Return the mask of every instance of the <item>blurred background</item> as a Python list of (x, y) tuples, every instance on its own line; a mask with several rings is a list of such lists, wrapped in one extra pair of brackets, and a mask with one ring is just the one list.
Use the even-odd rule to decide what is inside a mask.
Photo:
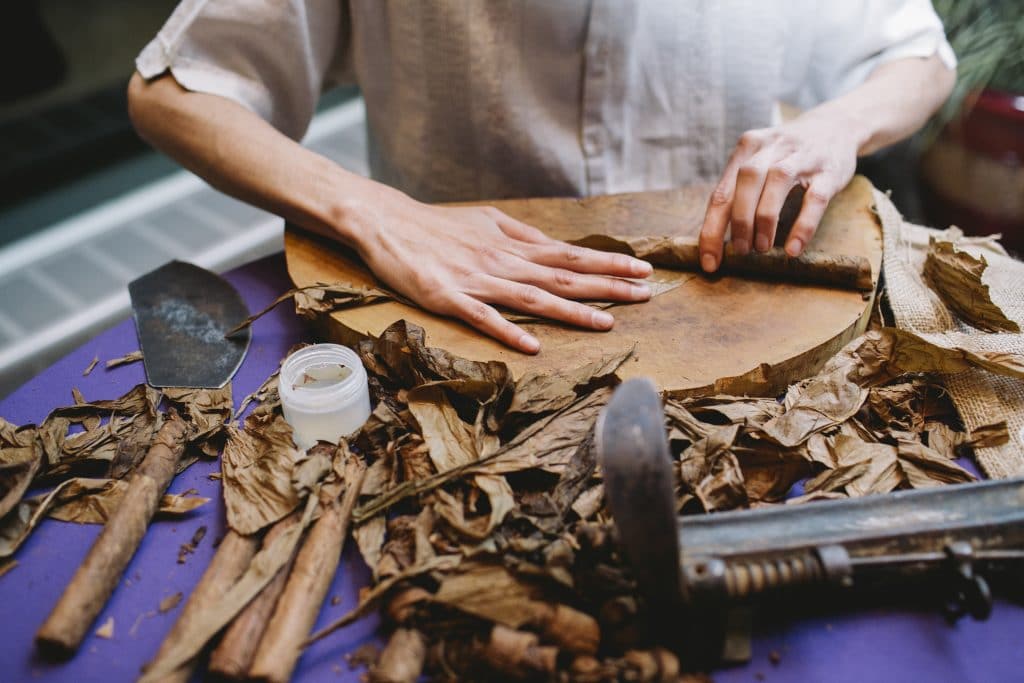
[[(0, 398), (93, 335), (130, 314), (126, 283), (176, 257), (219, 272), (282, 249), (282, 220), (219, 193), (151, 149), (135, 135), (127, 115), (125, 93), (135, 56), (163, 25), (177, 0), (6, 0), (0, 4)], [(355, 89), (338, 89), (325, 94), (305, 143), (353, 171), (367, 173), (364, 116), (361, 102)]]
[[(147, 147), (133, 132), (125, 108), (125, 89), (135, 55), (157, 31), (175, 6), (175, 0), (7, 0), (0, 9), (0, 397), (97, 332), (128, 315), (127, 282), (171, 259), (182, 258), (219, 272), (281, 249), (281, 221), (220, 194)], [(1021, 0), (935, 0), (960, 63), (956, 94), (932, 123), (913, 139), (862, 161), (861, 170), (880, 188), (892, 190), (894, 201), (910, 220), (941, 227), (954, 223), (970, 234), (1003, 233), (1006, 248), (1024, 252), (1024, 5)], [(354, 171), (366, 173), (366, 140), (362, 102), (352, 88), (326, 93), (305, 143)]]

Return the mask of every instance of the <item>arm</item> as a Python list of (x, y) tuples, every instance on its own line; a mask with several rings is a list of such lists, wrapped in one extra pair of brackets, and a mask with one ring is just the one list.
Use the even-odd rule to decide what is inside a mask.
[(605, 330), (612, 328), (613, 316), (570, 299), (641, 301), (650, 297), (648, 286), (628, 282), (620, 278), (644, 278), (652, 271), (650, 265), (637, 259), (575, 247), (548, 238), (538, 230), (489, 207), (437, 207), (423, 204), (396, 190), (347, 171), (289, 139), (251, 111), (224, 97), (187, 91), (167, 74), (148, 83), (136, 73), (129, 84), (129, 112), (141, 137), (222, 191), (280, 215), (291, 222), (351, 246), (382, 281), (427, 309), (462, 320), (514, 348), (531, 354), (540, 350), (537, 339), (501, 316), (490, 303), (592, 329)]
[(848, 93), (812, 109), (780, 126), (746, 132), (740, 139), (710, 200), (700, 235), (701, 266), (710, 273), (719, 267), (727, 227), (732, 224), (731, 242), (738, 253), (747, 253), (751, 247), (763, 252), (773, 245), (781, 208), (790, 190), (798, 184), (806, 189), (803, 204), (784, 248), (790, 256), (799, 255), (813, 236), (831, 198), (847, 185), (856, 170), (856, 159), (905, 138), (920, 128), (948, 97), (955, 80), (955, 72), (945, 66), (939, 57), (899, 59), (876, 68), (865, 82)]

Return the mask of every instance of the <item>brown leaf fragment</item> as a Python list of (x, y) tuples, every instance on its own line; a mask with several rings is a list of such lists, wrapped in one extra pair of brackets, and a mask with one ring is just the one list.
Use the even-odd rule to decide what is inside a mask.
[(971, 431), (963, 437), (962, 443), (973, 448), (985, 448), (999, 446), (1003, 445), (1009, 442), (1009, 434), (1006, 422), (1003, 421), (990, 425), (981, 426)]
[[(50, 503), (52, 507), (48, 516), (62, 521), (89, 524), (104, 524), (120, 503), (128, 487), (128, 480), (73, 478), (63, 482), (56, 490), (56, 495)], [(163, 494), (158, 509), (159, 514), (179, 515), (186, 514), (208, 502), (208, 498), (187, 496), (172, 494)], [(47, 498), (54, 492), (35, 498), (40, 501)]]
[(180, 591), (162, 598), (158, 606), (159, 613), (165, 613), (177, 607), (183, 599), (183, 595)]
[(613, 374), (635, 353), (636, 345), (631, 348), (617, 353), (605, 354), (598, 360), (564, 372), (527, 372), (515, 382), (513, 398), (504, 418), (506, 421), (529, 416), (536, 416), (559, 410), (574, 402), (590, 383)]
[(114, 636), (114, 617), (110, 616), (95, 632), (95, 636), (105, 639), (112, 639)]
[(349, 670), (352, 671), (358, 668), (366, 668), (376, 662), (380, 653), (380, 647), (374, 643), (364, 643), (350, 653), (345, 655), (345, 659)]
[(357, 525), (353, 528), (353, 536), (356, 542), (363, 560), (370, 569), (376, 579), (386, 534), (386, 520), (383, 514), (373, 517), (364, 523)]
[(219, 389), (164, 388), (164, 395), (171, 404), (178, 408), (190, 423), (190, 444), (197, 446), (207, 457), (216, 457), (220, 448), (220, 439), (233, 414), (232, 392), (230, 383)]
[(742, 470), (732, 449), (741, 425), (731, 424), (711, 429), (707, 437), (693, 444), (680, 456), (679, 467), (680, 480), (684, 490), (696, 496), (705, 511), (729, 509), (746, 505), (747, 497)]
[(222, 455), (223, 492), (229, 526), (241, 535), (249, 535), (281, 519), (294, 510), (300, 501), (292, 482), (292, 476), (300, 455), (292, 440), (292, 429), (281, 415), (275, 415), (264, 420), (250, 416), (243, 430), (228, 426), (228, 436)]
[(937, 240), (933, 236), (930, 240), (923, 271), (924, 280), (950, 310), (965, 322), (974, 327), (987, 332), (1021, 332), (1018, 323), (1006, 317), (1004, 313), (991, 299), (988, 285), (983, 282), (983, 275), (988, 265), (983, 255), (976, 258), (967, 252), (959, 250), (950, 242)]
[(194, 553), (199, 544), (205, 536), (208, 529), (204, 524), (196, 530), (191, 540), (181, 545), (178, 552), (177, 561), (178, 564), (184, 564), (188, 555)]
[(900, 436), (897, 440), (897, 452), (900, 466), (909, 485), (914, 488), (925, 488), (943, 484), (964, 483), (977, 480), (972, 474), (951, 460), (926, 446), (916, 439)]
[(92, 360), (83, 371), (82, 374), (83, 377), (90, 375), (93, 370), (99, 362), (99, 357), (95, 355)]
[(141, 350), (137, 350), (120, 357), (107, 360), (105, 364), (107, 370), (123, 365), (141, 361), (143, 360), (143, 354)]

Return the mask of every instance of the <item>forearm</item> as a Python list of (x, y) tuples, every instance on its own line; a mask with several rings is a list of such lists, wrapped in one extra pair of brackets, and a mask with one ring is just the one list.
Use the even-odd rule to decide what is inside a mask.
[(136, 129), (145, 140), (220, 190), (281, 216), (298, 225), (356, 246), (359, 236), (354, 228), (355, 222), (343, 218), (348, 206), (396, 191), (345, 170), (333, 162), (305, 148), (282, 134), (253, 112), (226, 98), (184, 90), (170, 75), (147, 83), (136, 73), (129, 84), (129, 110)]
[(863, 84), (846, 94), (806, 112), (805, 116), (823, 116), (849, 128), (858, 137), (858, 156), (867, 155), (903, 139), (916, 132), (943, 103), (950, 94), (956, 78), (955, 71), (946, 67), (936, 54), (927, 59), (907, 58), (884, 64), (874, 70)]

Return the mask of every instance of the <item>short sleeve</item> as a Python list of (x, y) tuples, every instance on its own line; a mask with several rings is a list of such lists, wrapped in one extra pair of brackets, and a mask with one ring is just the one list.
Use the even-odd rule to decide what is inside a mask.
[(792, 31), (786, 45), (780, 99), (795, 106), (806, 109), (846, 93), (863, 83), (877, 66), (896, 60), (913, 57), (926, 58), (937, 54), (948, 68), (956, 69), (956, 58), (945, 36), (942, 24), (929, 0), (845, 0), (841, 2), (804, 0), (792, 3), (790, 11)]
[(189, 90), (227, 97), (253, 111), (293, 139), (300, 139), (309, 125), (328, 70), (345, 50), (345, 21), (343, 0), (183, 0), (157, 35), (136, 58), (136, 68), (142, 77), (150, 79), (169, 71), (181, 86)]

